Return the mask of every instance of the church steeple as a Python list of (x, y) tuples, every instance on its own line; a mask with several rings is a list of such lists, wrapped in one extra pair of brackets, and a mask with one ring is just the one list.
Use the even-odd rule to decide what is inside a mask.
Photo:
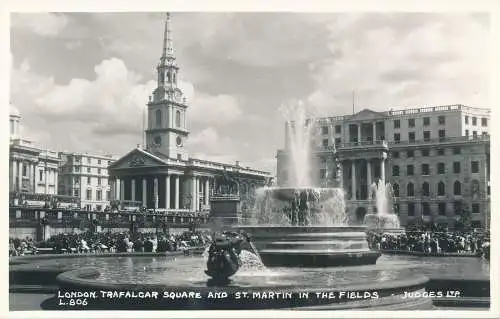
[(172, 37), (171, 20), (171, 14), (166, 12), (164, 23), (162, 54), (159, 62), (157, 66), (157, 86), (153, 93), (152, 99), (147, 104), (148, 114), (147, 127), (145, 131), (146, 135), (146, 150), (172, 158), (188, 159), (187, 151), (183, 147), (185, 138), (190, 134), (187, 125), (187, 101), (178, 85), (178, 80), (179, 68), (175, 61)]
[(174, 94), (167, 94), (169, 93), (173, 93), (172, 90), (177, 87), (178, 75), (179, 68), (175, 62), (173, 43), (172, 37), (171, 22), (171, 17), (170, 13), (166, 13), (164, 25), (163, 47), (160, 62), (157, 67), (158, 77), (158, 88), (162, 88), (162, 87), (167, 89), (166, 96), (172, 98)]

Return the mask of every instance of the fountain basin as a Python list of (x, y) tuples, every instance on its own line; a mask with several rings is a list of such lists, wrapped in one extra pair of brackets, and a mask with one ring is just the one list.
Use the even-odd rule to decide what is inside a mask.
[(269, 267), (325, 267), (359, 265), (375, 264), (381, 253), (369, 249), (364, 227), (339, 226), (335, 227), (311, 226), (235, 226), (235, 230), (245, 232), (249, 234), (264, 264)]

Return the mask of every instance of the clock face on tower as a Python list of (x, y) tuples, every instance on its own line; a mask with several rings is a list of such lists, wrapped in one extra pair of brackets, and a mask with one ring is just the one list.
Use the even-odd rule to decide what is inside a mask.
[(157, 145), (161, 145), (161, 140), (162, 140), (160, 136), (155, 136), (154, 139), (154, 144)]
[(182, 142), (183, 144), (182, 138), (179, 136), (177, 136), (176, 141), (176, 143), (178, 147), (182, 147)]

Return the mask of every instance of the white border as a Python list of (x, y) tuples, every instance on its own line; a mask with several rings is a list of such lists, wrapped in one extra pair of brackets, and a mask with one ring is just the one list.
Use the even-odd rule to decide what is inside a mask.
[[(6, 3), (0, 1), (1, 46), (0, 57), (0, 82), (2, 86), (0, 93), (1, 112), (7, 117), (10, 89), (10, 74), (5, 70), (10, 70), (9, 13), (13, 11), (35, 12), (60, 11), (85, 11), (89, 12), (142, 11), (256, 11), (260, 12), (279, 11), (312, 12), (336, 11), (341, 12), (365, 11), (434, 12), (457, 12), (480, 11), (490, 12), (492, 24), (491, 41), (491, 94), (490, 105), (492, 109), (492, 124), (496, 123), (499, 97), (500, 56), (499, 43), (500, 36), (499, 31), (500, 1), (490, 0), (368, 0), (332, 1), (310, 0), (305, 1), (263, 0), (246, 1), (200, 0), (183, 1), (175, 0), (154, 1), (148, 0), (71, 0), (11, 0)], [(281, 318), (300, 318), (304, 317), (317, 318), (333, 317), (344, 318), (364, 317), (375, 318), (397, 317), (406, 318), (432, 317), (451, 318), (498, 318), (500, 298), (498, 280), (500, 265), (498, 243), (500, 217), (496, 215), (496, 208), (500, 206), (494, 194), (498, 191), (497, 178), (500, 174), (499, 168), (495, 164), (498, 149), (496, 139), (491, 139), (492, 164), (491, 169), (491, 238), (492, 242), (491, 261), (491, 298), (492, 302), (490, 311), (444, 311), (440, 310), (426, 311), (308, 311), (129, 311), (115, 311), (111, 312), (89, 311), (82, 312), (74, 311), (28, 311), (8, 312), (8, 263), (8, 257), (3, 260), (1, 271), (3, 287), (0, 302), (2, 309), (1, 317), (20, 318), (30, 317), (37, 318), (96, 318), (100, 317), (143, 318), (179, 317), (186, 318), (270, 317)], [(8, 185), (5, 181), (9, 181), (8, 170), (8, 125), (0, 125), (0, 135), (3, 139), (4, 156), (0, 157), (0, 177), (3, 182), (0, 194), (0, 201), (5, 209), (0, 215), (0, 226), (8, 228)], [(0, 242), (0, 256), (7, 256), (8, 231), (2, 231), (3, 237)], [(492, 136), (497, 136), (500, 130), (492, 126)]]

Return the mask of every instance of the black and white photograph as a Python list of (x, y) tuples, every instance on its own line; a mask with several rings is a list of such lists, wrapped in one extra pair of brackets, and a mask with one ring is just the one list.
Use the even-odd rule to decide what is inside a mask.
[(264, 316), (259, 310), (275, 311), (268, 316), (307, 315), (307, 311), (330, 317), (343, 313), (369, 317), (378, 313), (444, 317), (462, 312), (485, 318), (494, 316), (493, 270), (499, 263), (490, 247), (495, 227), (490, 185), (494, 116), (495, 31), (494, 2), (479, 2), (483, 6), (461, 10), (285, 10), (221, 10), (177, 8), (164, 3), (156, 10), (10, 10), (7, 14), (7, 72), (8, 134), (8, 195), (8, 255), (9, 290), (4, 310), (15, 316), (36, 314), (59, 316), (72, 311), (109, 315), (117, 311), (133, 317), (146, 317), (151, 313), (184, 310), (192, 317), (215, 316), (222, 309), (237, 316)]

